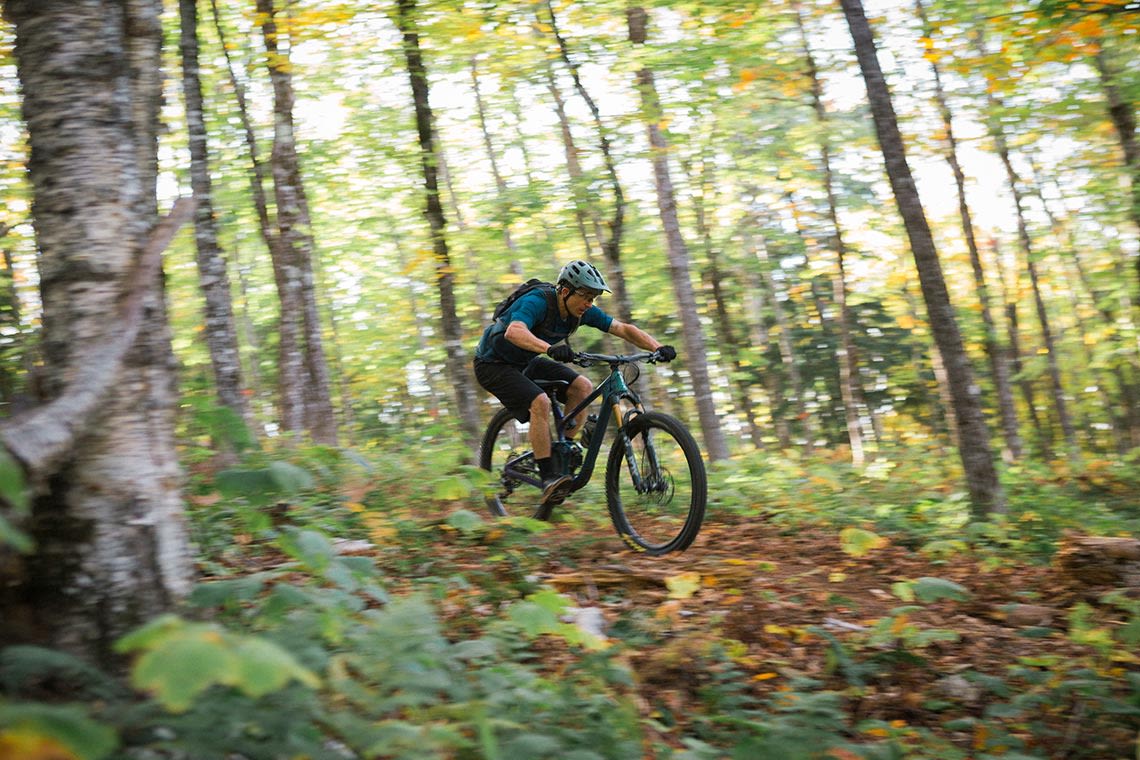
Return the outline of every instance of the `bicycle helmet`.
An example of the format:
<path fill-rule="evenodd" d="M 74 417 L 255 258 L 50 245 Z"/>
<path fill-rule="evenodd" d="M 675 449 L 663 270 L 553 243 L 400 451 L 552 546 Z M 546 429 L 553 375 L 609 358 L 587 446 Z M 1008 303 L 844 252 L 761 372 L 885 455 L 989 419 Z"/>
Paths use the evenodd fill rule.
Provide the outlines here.
<path fill-rule="evenodd" d="M 575 260 L 564 266 L 559 273 L 558 285 L 564 284 L 572 289 L 582 288 L 597 291 L 611 292 L 599 270 L 594 265 L 582 260 Z"/>

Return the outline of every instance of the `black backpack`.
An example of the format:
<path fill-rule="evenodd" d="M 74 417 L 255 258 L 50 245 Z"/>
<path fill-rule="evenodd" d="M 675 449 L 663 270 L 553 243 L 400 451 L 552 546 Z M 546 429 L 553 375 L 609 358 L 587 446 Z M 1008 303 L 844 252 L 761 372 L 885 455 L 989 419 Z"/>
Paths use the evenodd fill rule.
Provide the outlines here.
<path fill-rule="evenodd" d="M 532 277 L 526 282 L 518 286 L 504 299 L 495 308 L 492 315 L 493 320 L 499 322 L 508 309 L 523 296 L 537 289 L 543 290 L 547 300 L 547 308 L 542 326 L 542 330 L 547 334 L 552 334 L 554 323 L 559 313 L 557 298 L 557 289 L 555 285 Z M 572 316 L 569 320 L 571 326 L 570 335 L 578 328 L 578 320 Z M 503 324 L 504 330 L 507 325 Z"/>

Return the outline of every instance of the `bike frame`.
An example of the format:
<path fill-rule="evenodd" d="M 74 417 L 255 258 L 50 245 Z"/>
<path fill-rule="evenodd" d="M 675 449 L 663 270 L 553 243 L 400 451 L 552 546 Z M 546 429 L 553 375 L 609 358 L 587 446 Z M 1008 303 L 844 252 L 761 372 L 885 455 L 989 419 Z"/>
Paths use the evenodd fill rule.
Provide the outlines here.
<path fill-rule="evenodd" d="M 579 354 L 575 362 L 585 367 L 597 363 L 606 363 L 610 365 L 610 374 L 590 394 L 571 410 L 563 412 L 550 389 L 555 424 L 552 445 L 557 446 L 559 442 L 566 442 L 566 424 L 600 398 L 604 407 L 608 407 L 612 413 L 600 414 L 579 470 L 571 484 L 571 490 L 576 491 L 585 486 L 590 480 L 611 419 L 616 423 L 618 435 L 625 435 L 624 427 L 629 411 L 624 416 L 619 402 L 626 399 L 634 404 L 630 412 L 636 413 L 642 411 L 641 398 L 630 389 L 620 371 L 621 365 L 647 360 L 654 355 L 651 351 L 639 354 L 625 355 Z M 636 486 L 639 492 L 645 488 L 627 439 L 625 449 L 627 462 Z M 527 473 L 516 470 L 508 463 L 504 468 L 504 473 L 510 477 L 537 486 L 541 484 Z"/>

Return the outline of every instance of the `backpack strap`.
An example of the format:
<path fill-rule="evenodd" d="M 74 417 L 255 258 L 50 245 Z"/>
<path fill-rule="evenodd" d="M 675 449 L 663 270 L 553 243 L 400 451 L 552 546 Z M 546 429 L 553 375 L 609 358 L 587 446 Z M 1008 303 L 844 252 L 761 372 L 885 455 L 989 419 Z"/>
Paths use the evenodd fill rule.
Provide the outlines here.
<path fill-rule="evenodd" d="M 544 330 L 548 335 L 552 333 L 555 321 L 559 312 L 557 286 L 549 287 L 542 286 L 547 298 L 547 307 L 543 325 Z M 575 317 L 569 317 L 570 331 L 567 335 L 567 339 L 579 328 L 579 319 Z"/>

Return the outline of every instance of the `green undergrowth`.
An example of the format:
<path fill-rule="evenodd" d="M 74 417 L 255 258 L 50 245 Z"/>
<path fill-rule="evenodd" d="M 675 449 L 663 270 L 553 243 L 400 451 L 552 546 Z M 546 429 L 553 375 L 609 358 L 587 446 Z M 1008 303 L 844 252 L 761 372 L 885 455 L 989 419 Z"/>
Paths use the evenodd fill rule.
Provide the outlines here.
<path fill-rule="evenodd" d="M 1066 531 L 1089 535 L 1127 536 L 1140 534 L 1140 471 L 1135 458 L 1087 460 L 1078 471 L 1065 462 L 1052 466 L 1025 464 L 1005 468 L 1001 475 L 1006 500 L 1005 511 L 992 514 L 986 521 L 972 522 L 965 482 L 952 452 L 908 451 L 881 452 L 860 470 L 830 457 L 807 458 L 759 452 L 741 456 L 713 468 L 709 508 L 742 515 L 757 515 L 792 526 L 808 524 L 839 528 L 856 525 L 890 536 L 895 542 L 924 552 L 935 559 L 953 554 L 971 552 L 1047 561 Z"/>
<path fill-rule="evenodd" d="M 860 715 L 860 707 L 904 673 L 932 670 L 930 653 L 959 634 L 916 624 L 925 604 L 965 602 L 969 592 L 935 576 L 893 586 L 899 605 L 875 625 L 845 637 L 817 627 L 796 634 L 823 644 L 828 663 L 821 677 L 788 676 L 771 689 L 746 648 L 712 624 L 666 684 L 647 684 L 638 659 L 673 647 L 676 635 L 649 609 L 626 608 L 602 638 L 577 616 L 574 600 L 540 584 L 536 572 L 554 551 L 542 536 L 551 526 L 524 518 L 490 520 L 481 505 L 487 477 L 469 465 L 463 448 L 424 440 L 347 452 L 325 448 L 251 453 L 223 472 L 198 474 L 188 490 L 189 514 L 203 579 L 182 608 L 147 624 L 115 644 L 130 666 L 125 675 L 103 673 L 62 653 L 31 646 L 0 651 L 0 758 L 315 758 L 789 758 L 1047 758 L 1058 745 L 1073 758 L 1109 757 L 1136 728 L 1140 705 L 1136 650 L 1140 642 L 1140 604 L 1123 594 L 1075 605 L 1056 626 L 1024 632 L 1079 646 L 1083 656 L 1020 658 L 999 672 L 965 663 L 956 674 L 962 694 L 924 695 L 919 719 Z M 929 557 L 934 575 L 939 561 L 958 554 L 986 561 L 1044 561 L 1065 529 L 1114 535 L 1136 531 L 1138 482 L 1127 462 L 1093 461 L 1081 472 L 1026 468 L 1004 472 L 1010 512 L 985 523 L 970 524 L 959 478 L 943 459 L 915 454 L 893 460 L 882 455 L 859 473 L 840 462 L 756 454 L 733 459 L 711 468 L 709 525 L 721 515 L 762 516 L 779 524 L 834 529 L 851 555 L 880 535 Z M 562 517 L 587 538 L 560 545 L 559 552 L 588 556 L 597 550 L 588 535 L 609 536 L 602 502 Z M 345 540 L 365 548 L 345 554 Z M 1084 739 L 1086 726 L 1104 740 Z"/>

